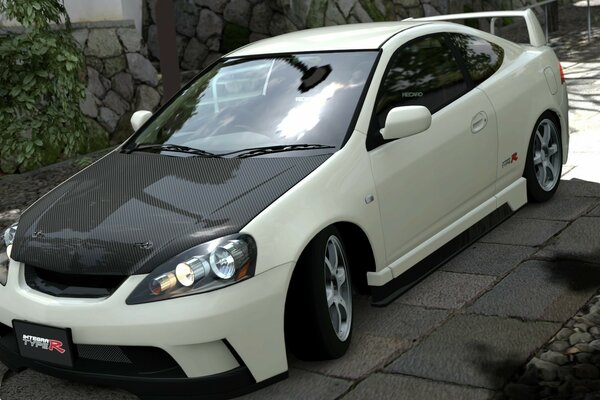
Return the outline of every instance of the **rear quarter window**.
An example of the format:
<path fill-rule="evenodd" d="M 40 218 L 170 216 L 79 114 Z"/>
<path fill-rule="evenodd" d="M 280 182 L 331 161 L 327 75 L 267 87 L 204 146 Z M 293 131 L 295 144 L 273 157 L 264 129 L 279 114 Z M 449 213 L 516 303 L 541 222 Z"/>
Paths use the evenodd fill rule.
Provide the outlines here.
<path fill-rule="evenodd" d="M 486 40 L 472 35 L 456 34 L 450 34 L 453 43 L 459 51 L 464 61 L 469 74 L 476 85 L 484 81 L 494 74 L 501 66 L 504 58 L 504 51 L 502 47 Z"/>

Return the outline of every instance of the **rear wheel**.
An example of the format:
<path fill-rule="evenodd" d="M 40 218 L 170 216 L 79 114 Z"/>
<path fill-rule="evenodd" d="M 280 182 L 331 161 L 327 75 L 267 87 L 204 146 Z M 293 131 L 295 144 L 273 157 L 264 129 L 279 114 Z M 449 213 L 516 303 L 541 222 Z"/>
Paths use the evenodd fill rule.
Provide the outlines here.
<path fill-rule="evenodd" d="M 349 262 L 340 233 L 335 227 L 328 227 L 312 240 L 298 262 L 291 283 L 285 312 L 286 338 L 288 347 L 296 357 L 305 360 L 317 360 L 338 358 L 345 354 L 350 344 L 353 318 L 352 291 Z"/>
<path fill-rule="evenodd" d="M 556 191 L 559 185 L 562 168 L 562 150 L 559 124 L 554 115 L 546 111 L 538 120 L 530 140 L 525 169 L 524 176 L 527 180 L 528 199 L 538 202 L 542 202 L 551 198 Z"/>

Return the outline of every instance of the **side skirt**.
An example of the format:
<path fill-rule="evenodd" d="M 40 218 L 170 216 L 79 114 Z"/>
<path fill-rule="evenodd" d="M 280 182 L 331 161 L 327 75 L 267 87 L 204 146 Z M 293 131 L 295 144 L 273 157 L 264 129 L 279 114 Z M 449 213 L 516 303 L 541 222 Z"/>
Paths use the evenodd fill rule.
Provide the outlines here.
<path fill-rule="evenodd" d="M 381 286 L 371 286 L 371 293 L 372 297 L 371 302 L 373 306 L 382 307 L 387 305 L 414 286 L 446 262 L 508 218 L 513 212 L 507 202 L 482 219 L 419 262 L 396 278 Z"/>

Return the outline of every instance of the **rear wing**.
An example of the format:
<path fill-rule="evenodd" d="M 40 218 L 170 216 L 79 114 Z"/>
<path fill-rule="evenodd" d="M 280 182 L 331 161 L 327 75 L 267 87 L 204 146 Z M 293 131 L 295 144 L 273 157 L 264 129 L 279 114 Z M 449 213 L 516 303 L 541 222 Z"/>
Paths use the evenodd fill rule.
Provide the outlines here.
<path fill-rule="evenodd" d="M 504 11 L 482 12 L 467 13 L 444 15 L 420 18 L 409 18 L 409 20 L 424 21 L 445 21 L 469 19 L 491 18 L 490 29 L 490 33 L 495 34 L 495 20 L 499 18 L 521 17 L 525 20 L 528 32 L 530 44 L 535 47 L 545 46 L 546 42 L 546 39 L 540 23 L 534 13 L 531 9 L 520 11 Z"/>

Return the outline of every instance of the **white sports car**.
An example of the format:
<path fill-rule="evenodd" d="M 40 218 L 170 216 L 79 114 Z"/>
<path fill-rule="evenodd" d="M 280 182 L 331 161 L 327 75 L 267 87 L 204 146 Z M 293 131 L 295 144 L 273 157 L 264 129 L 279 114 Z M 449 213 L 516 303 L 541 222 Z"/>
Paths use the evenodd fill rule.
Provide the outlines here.
<path fill-rule="evenodd" d="M 25 211 L 19 222 L 6 231 L 0 251 L 0 360 L 12 369 L 29 368 L 70 379 L 122 387 L 146 399 L 232 397 L 284 378 L 288 369 L 286 348 L 304 360 L 342 357 L 350 344 L 353 322 L 353 292 L 370 293 L 374 305 L 385 305 L 443 262 L 530 200 L 543 202 L 555 193 L 568 150 L 567 92 L 561 68 L 532 11 L 457 15 L 397 22 L 340 26 L 296 32 L 257 42 L 232 52 L 197 77 L 155 115 L 138 111 L 131 120 L 137 132 L 116 150 L 59 186 Z M 531 43 L 519 45 L 475 29 L 439 20 L 507 16 L 525 18 Z"/>

